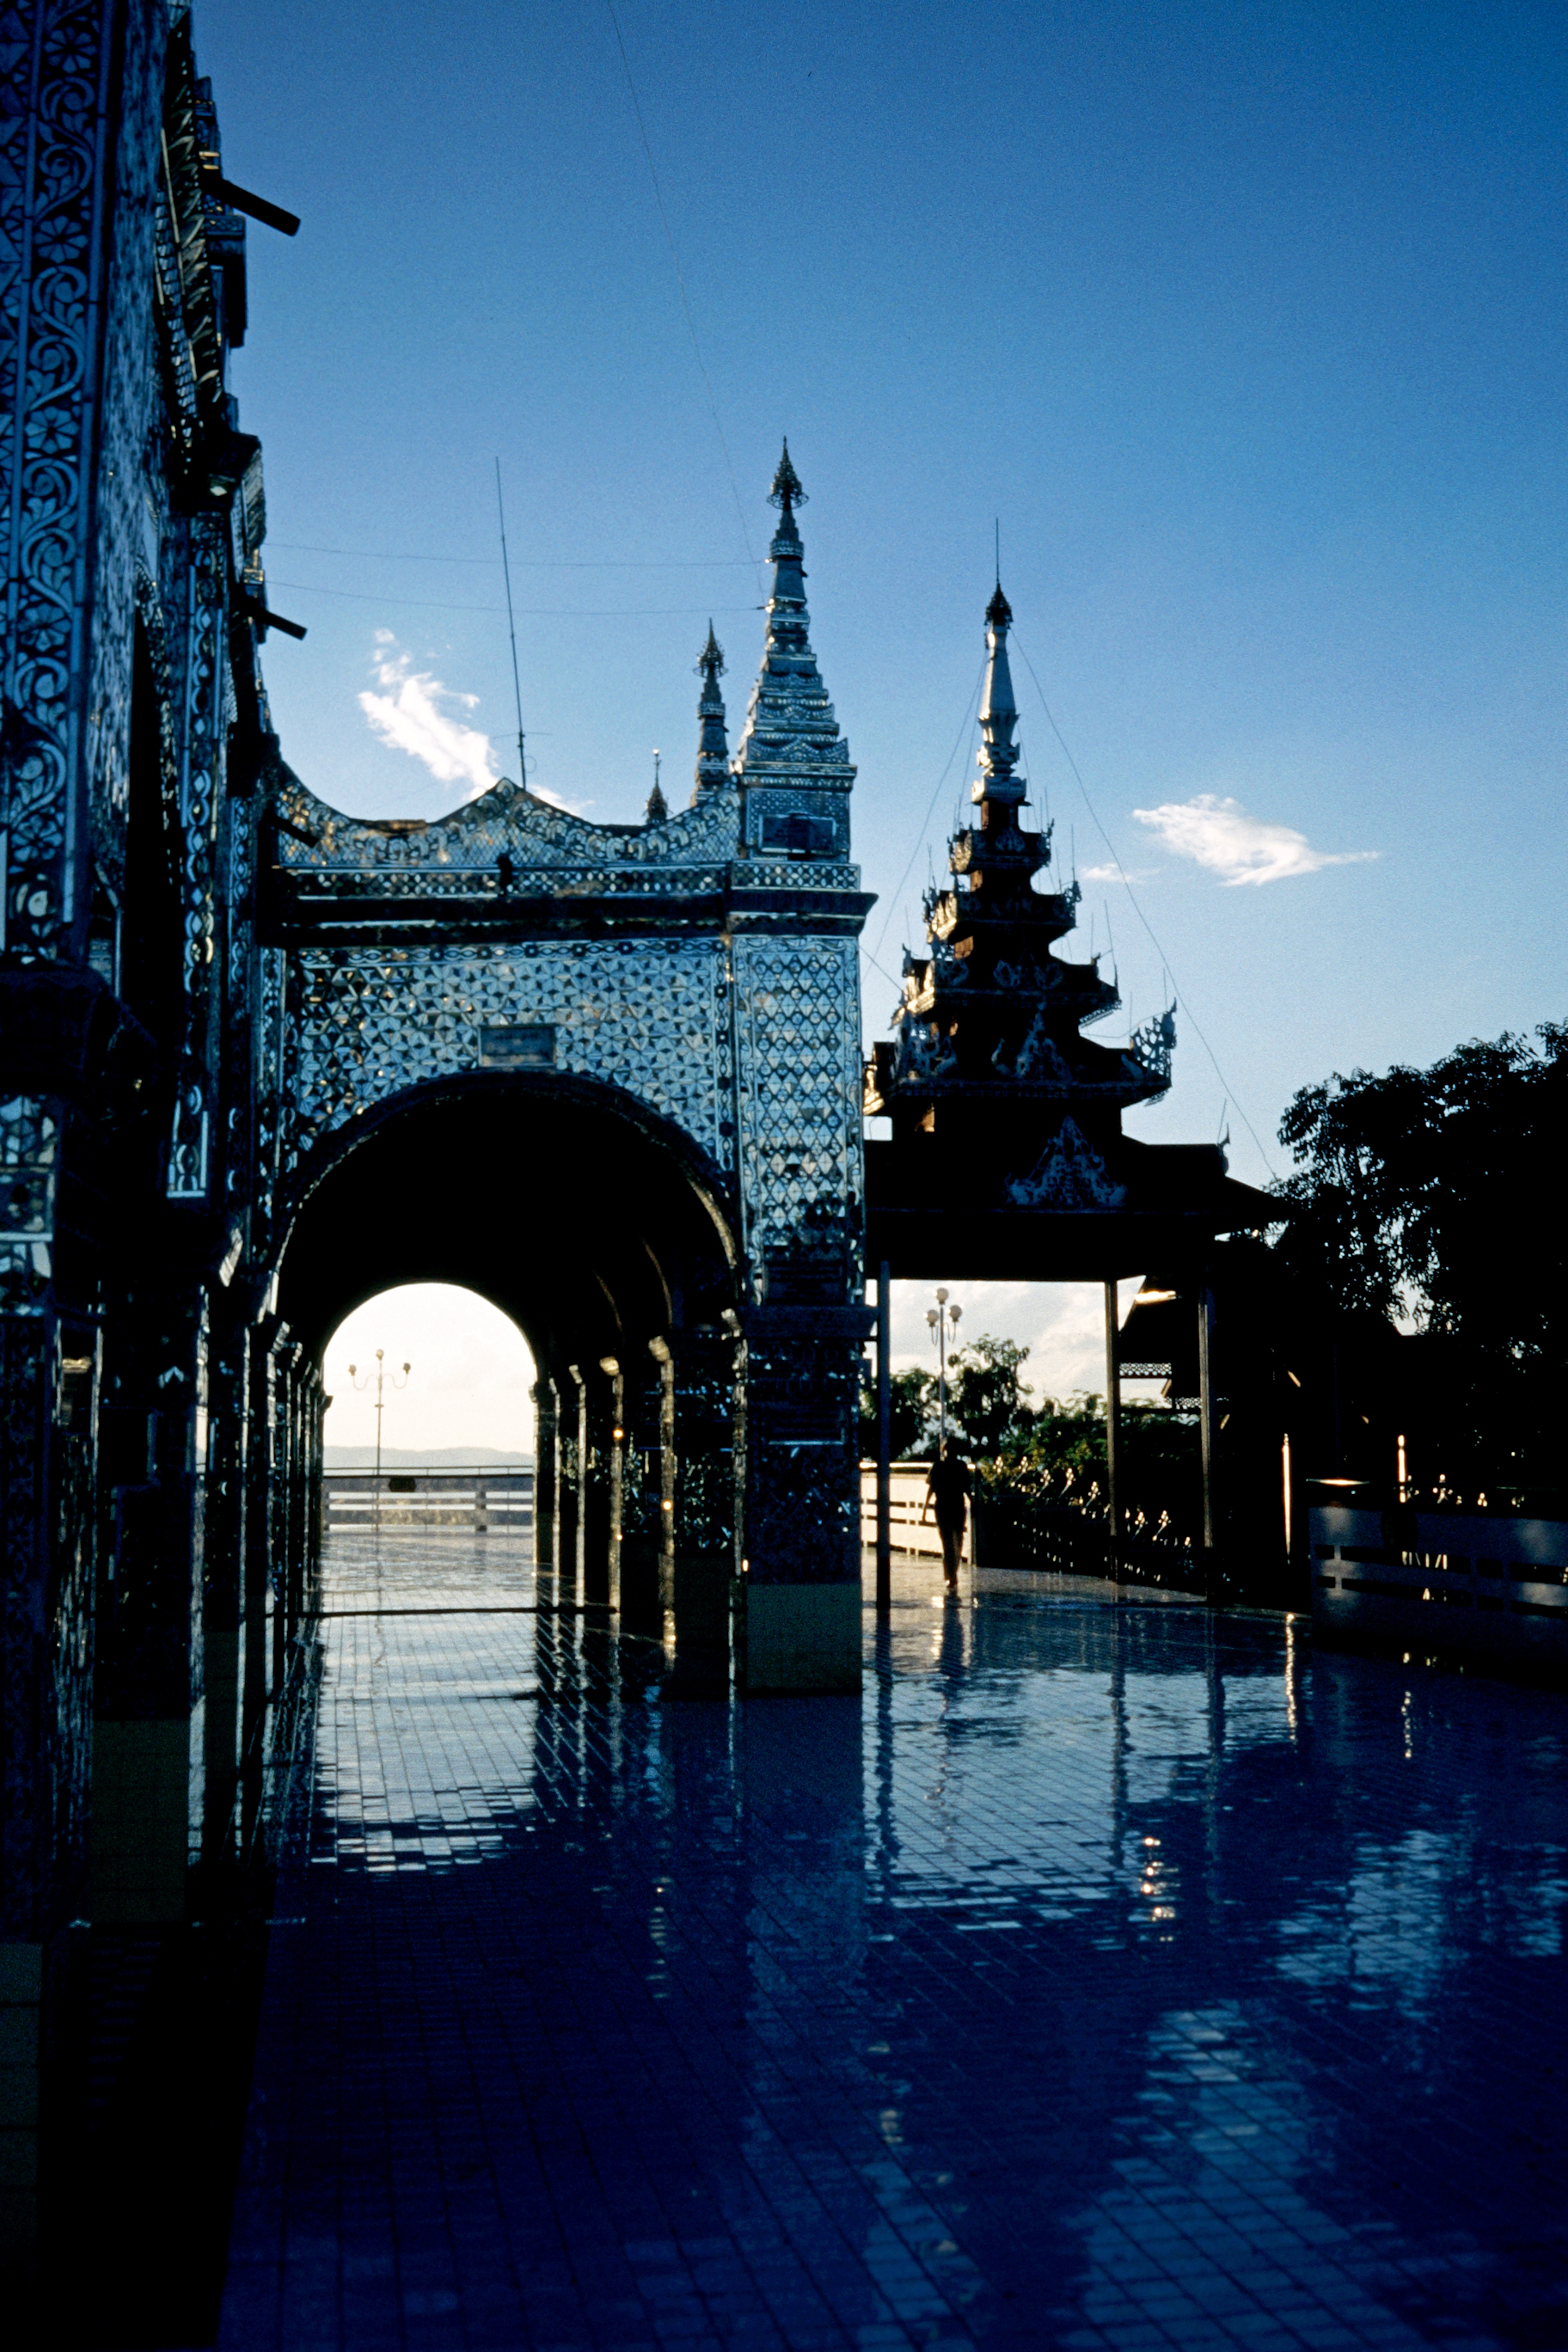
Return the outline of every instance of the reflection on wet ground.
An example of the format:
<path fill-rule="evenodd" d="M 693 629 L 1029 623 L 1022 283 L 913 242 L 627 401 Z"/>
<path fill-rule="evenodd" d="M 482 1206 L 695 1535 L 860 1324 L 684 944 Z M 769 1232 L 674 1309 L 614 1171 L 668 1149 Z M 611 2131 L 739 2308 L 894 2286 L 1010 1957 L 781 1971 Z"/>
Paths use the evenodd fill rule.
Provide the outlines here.
<path fill-rule="evenodd" d="M 899 1569 L 890 1625 L 868 1618 L 864 1697 L 670 1704 L 623 1665 L 604 1617 L 553 1611 L 512 1535 L 430 1531 L 342 1540 L 330 1568 L 314 1820 L 280 1883 L 224 2324 L 226 2346 L 828 2347 L 1561 2346 L 1568 2342 L 1568 2117 L 1563 2103 L 1563 1915 L 1568 1897 L 1568 1696 L 1310 1651 L 1302 1626 L 1046 1578 L 984 1574 L 954 1603 L 924 1566 Z"/>

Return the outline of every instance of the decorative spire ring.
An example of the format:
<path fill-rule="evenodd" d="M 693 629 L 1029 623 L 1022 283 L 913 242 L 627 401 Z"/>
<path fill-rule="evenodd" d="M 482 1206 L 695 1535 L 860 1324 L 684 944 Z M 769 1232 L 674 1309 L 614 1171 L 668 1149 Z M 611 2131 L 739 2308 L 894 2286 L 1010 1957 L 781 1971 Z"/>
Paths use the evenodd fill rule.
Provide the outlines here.
<path fill-rule="evenodd" d="M 773 483 L 769 502 L 782 509 L 786 517 L 791 512 L 793 506 L 807 502 L 805 495 L 791 459 L 785 436 L 781 460 Z"/>
<path fill-rule="evenodd" d="M 723 674 L 726 667 L 723 650 L 717 641 L 711 620 L 710 621 L 707 641 L 700 655 L 696 674 L 710 679 Z"/>

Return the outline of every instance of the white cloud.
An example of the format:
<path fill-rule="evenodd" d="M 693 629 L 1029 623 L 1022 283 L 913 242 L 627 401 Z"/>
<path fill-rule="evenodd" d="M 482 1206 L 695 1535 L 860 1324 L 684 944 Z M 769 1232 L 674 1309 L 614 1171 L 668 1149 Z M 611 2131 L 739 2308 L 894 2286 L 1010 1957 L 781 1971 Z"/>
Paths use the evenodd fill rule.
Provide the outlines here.
<path fill-rule="evenodd" d="M 1100 1285 L 973 1282 L 953 1278 L 951 1296 L 963 1309 L 954 1343 L 960 1349 L 984 1333 L 1014 1339 L 1032 1351 L 1022 1376 L 1034 1391 L 1032 1405 L 1037 1408 L 1043 1394 L 1062 1400 L 1079 1391 L 1104 1392 L 1105 1380 L 1104 1304 Z M 935 1299 L 933 1285 L 900 1281 L 891 1286 L 891 1360 L 894 1369 L 937 1370 L 937 1351 L 923 1317 Z M 1121 1284 L 1121 1307 L 1124 1314 L 1141 1277 Z"/>
<path fill-rule="evenodd" d="M 1167 849 L 1220 875 L 1227 887 L 1264 883 L 1317 871 L 1324 866 L 1372 861 L 1379 854 L 1374 851 L 1331 853 L 1315 849 L 1302 834 L 1290 827 L 1250 817 L 1235 799 L 1203 793 L 1186 802 L 1132 811 L 1135 817 L 1157 835 Z"/>
<path fill-rule="evenodd" d="M 1116 864 L 1103 864 L 1086 866 L 1078 870 L 1078 877 L 1080 881 L 1100 884 L 1140 882 L 1148 879 L 1152 869 L 1124 869 Z"/>
<path fill-rule="evenodd" d="M 479 698 L 454 692 L 427 672 L 413 672 L 408 654 L 399 652 L 390 631 L 378 631 L 373 669 L 381 692 L 363 691 L 357 698 L 372 730 L 383 741 L 420 760 L 441 782 L 468 782 L 466 799 L 473 799 L 497 782 L 499 772 L 489 737 L 451 715 L 451 706 L 472 710 Z"/>

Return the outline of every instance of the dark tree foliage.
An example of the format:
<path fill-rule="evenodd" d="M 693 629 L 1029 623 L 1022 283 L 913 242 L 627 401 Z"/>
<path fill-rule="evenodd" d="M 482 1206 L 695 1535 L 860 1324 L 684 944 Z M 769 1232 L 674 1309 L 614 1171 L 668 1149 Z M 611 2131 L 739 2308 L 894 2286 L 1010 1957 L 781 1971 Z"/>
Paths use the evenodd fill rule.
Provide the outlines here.
<path fill-rule="evenodd" d="M 1497 1476 L 1560 1477 L 1563 1451 L 1564 1361 L 1568 1355 L 1568 1269 L 1561 1207 L 1564 1149 L 1568 1144 L 1568 1023 L 1539 1027 L 1539 1047 L 1515 1034 L 1461 1045 L 1424 1071 L 1398 1066 L 1379 1076 L 1362 1070 L 1298 1092 L 1279 1129 L 1298 1170 L 1278 1188 L 1293 1213 L 1277 1248 L 1289 1276 L 1339 1314 L 1413 1312 L 1418 1328 L 1430 1336 L 1448 1435 Z"/>
<path fill-rule="evenodd" d="M 997 1454 L 976 1464 L 983 1488 L 1009 1496 L 1017 1508 L 1071 1506 L 1100 1515 L 1107 1503 L 1104 1398 L 1080 1392 L 1063 1402 L 1046 1397 L 1037 1413 L 1023 1415 L 1014 1425 Z M 1201 1530 L 1201 1486 L 1197 1432 L 1192 1417 L 1156 1405 L 1137 1403 L 1122 1406 L 1118 1492 L 1126 1532 L 1194 1541 Z"/>
<path fill-rule="evenodd" d="M 1030 1351 L 1012 1341 L 983 1334 L 952 1358 L 949 1380 L 950 1412 L 973 1450 L 989 1454 L 997 1452 L 1029 1411 L 1023 1401 L 1033 1392 L 1020 1382 L 1019 1372 Z"/>
<path fill-rule="evenodd" d="M 921 1455 L 928 1425 L 934 1421 L 937 1410 L 937 1381 L 935 1376 L 914 1369 L 892 1374 L 890 1384 L 890 1454 L 893 1459 Z M 874 1459 L 877 1452 L 877 1400 L 874 1383 L 863 1382 L 860 1392 L 859 1439 L 863 1459 Z"/>

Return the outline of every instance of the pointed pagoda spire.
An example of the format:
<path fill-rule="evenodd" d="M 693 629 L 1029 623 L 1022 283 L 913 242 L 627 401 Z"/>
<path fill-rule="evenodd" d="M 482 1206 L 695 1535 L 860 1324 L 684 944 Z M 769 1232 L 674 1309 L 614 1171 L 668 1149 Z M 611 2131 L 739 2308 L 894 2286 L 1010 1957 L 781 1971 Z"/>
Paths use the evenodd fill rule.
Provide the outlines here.
<path fill-rule="evenodd" d="M 770 545 L 770 557 L 775 569 L 770 607 L 769 646 L 788 645 L 790 651 L 810 651 L 806 640 L 807 619 L 805 604 L 804 549 L 795 514 L 795 506 L 806 503 L 806 497 L 790 457 L 786 437 L 768 501 L 781 509 L 779 525 Z"/>
<path fill-rule="evenodd" d="M 1027 792 L 1024 782 L 1013 774 L 1021 753 L 1013 738 L 1019 718 L 1011 676 L 1006 641 L 1013 614 L 998 581 L 986 610 L 988 659 L 984 688 L 979 716 L 984 742 L 977 760 L 982 773 L 972 789 L 975 802 L 1007 799 L 1021 804 Z"/>
<path fill-rule="evenodd" d="M 668 817 L 668 804 L 661 788 L 659 775 L 661 753 L 656 749 L 654 752 L 654 775 L 652 790 L 646 806 L 645 822 L 649 824 L 664 823 Z"/>
<path fill-rule="evenodd" d="M 791 520 L 791 510 L 794 504 L 806 502 L 806 496 L 791 459 L 785 436 L 783 442 L 782 455 L 770 494 L 770 503 L 782 508 L 785 521 Z"/>
<path fill-rule="evenodd" d="M 1026 1185 L 1008 1193 L 1013 1206 L 1110 1207 L 1115 1192 L 1100 1155 L 1119 1146 L 1121 1110 L 1167 1091 L 1174 1026 L 1163 1019 L 1134 1033 L 1127 1049 L 1105 1047 L 1079 1033 L 1121 1003 L 1115 984 L 1101 979 L 1097 957 L 1078 964 L 1055 954 L 1056 945 L 1074 929 L 1079 887 L 1037 892 L 1033 881 L 1049 861 L 1050 828 L 1030 829 L 1020 822 L 1028 788 L 1019 773 L 1018 714 L 1007 656 L 1012 611 L 998 581 L 985 610 L 987 664 L 980 716 L 983 740 L 972 797 L 979 805 L 978 823 L 952 835 L 949 860 L 955 884 L 926 897 L 930 957 L 906 956 L 903 1002 L 896 1010 L 894 1041 L 878 1046 L 868 1106 L 892 1110 L 897 1131 L 952 1132 L 982 1158 L 991 1150 L 1000 1165 L 1022 1148 L 1045 1154 Z M 1092 1164 L 1109 1189 L 1097 1195 L 1085 1172 Z M 1067 1175 L 1044 1180 L 1063 1154 Z"/>
<path fill-rule="evenodd" d="M 734 768 L 743 783 L 755 784 L 769 781 L 847 789 L 855 775 L 810 645 L 803 544 L 795 511 L 806 498 L 785 441 L 770 495 L 781 516 L 769 550 L 773 571 L 763 663 L 752 696 Z"/>
<path fill-rule="evenodd" d="M 723 785 L 730 778 L 725 703 L 717 682 L 725 667 L 723 652 L 717 640 L 710 619 L 707 640 L 696 667 L 703 683 L 699 703 L 700 740 L 695 772 L 696 790 L 693 796 L 694 806 L 704 791 Z"/>

